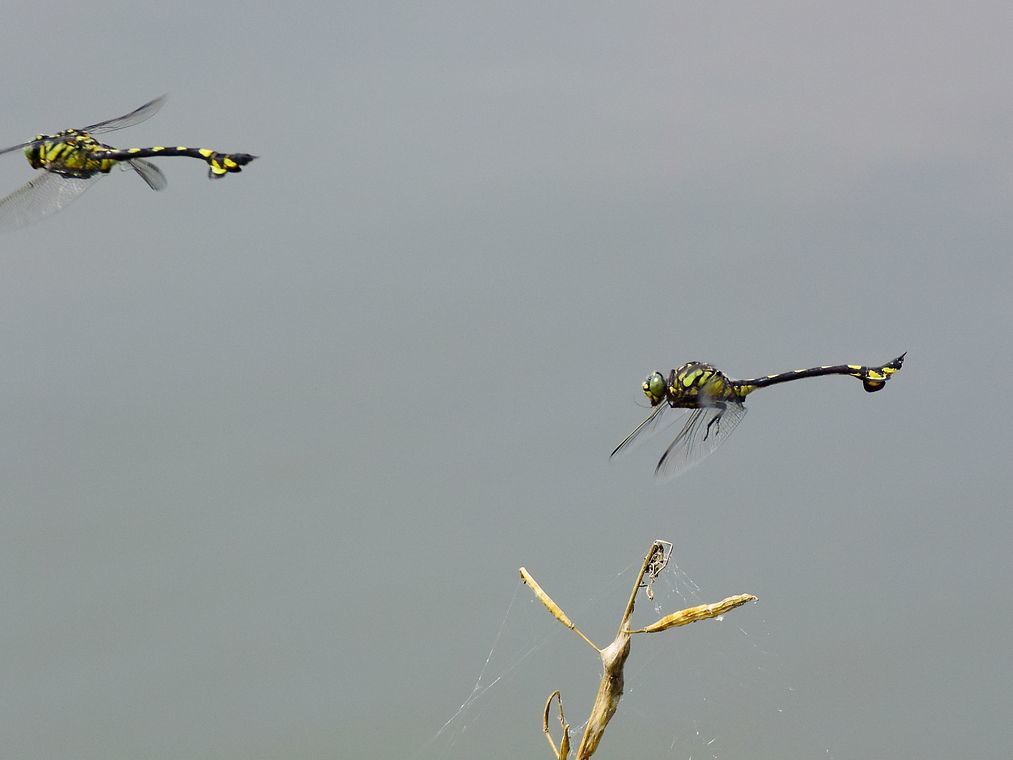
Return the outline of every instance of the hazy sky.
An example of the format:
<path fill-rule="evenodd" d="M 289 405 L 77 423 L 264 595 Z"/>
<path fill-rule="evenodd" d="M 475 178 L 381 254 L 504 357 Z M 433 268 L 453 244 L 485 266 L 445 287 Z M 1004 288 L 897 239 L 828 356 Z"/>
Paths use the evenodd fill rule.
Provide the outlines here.
<path fill-rule="evenodd" d="M 595 655 L 516 590 L 522 563 L 597 641 L 611 636 L 632 577 L 615 577 L 658 537 L 669 539 L 704 602 L 752 591 L 760 603 L 634 649 L 625 700 L 600 750 L 600 757 L 751 758 L 1001 757 L 1012 747 L 1010 407 L 1013 213 L 1013 12 L 1008 3 L 396 3 L 48 3 L 8 2 L 0 32 L 0 146 L 121 114 L 166 91 L 171 98 L 155 119 L 108 138 L 114 145 L 194 144 L 261 155 L 244 173 L 210 184 L 201 165 L 181 158 L 159 161 L 170 187 L 160 195 L 119 171 L 60 214 L 0 240 L 0 757 L 93 760 L 442 757 L 549 758 L 538 720 L 547 693 L 561 688 L 571 723 L 580 724 L 596 685 Z M 740 378 L 825 363 L 885 361 L 907 350 L 907 365 L 882 393 L 867 395 L 853 379 L 821 378 L 754 394 L 748 416 L 726 446 L 686 476 L 659 486 L 651 476 L 663 439 L 610 464 L 607 454 L 644 415 L 640 385 L 647 372 L 703 359 Z M 436 741 L 426 744 L 471 690 L 513 598 L 493 662 L 510 676 Z M 0 187 L 12 190 L 33 174 L 17 153 L 0 158 Z M 536 657 L 520 656 L 558 630 Z"/>

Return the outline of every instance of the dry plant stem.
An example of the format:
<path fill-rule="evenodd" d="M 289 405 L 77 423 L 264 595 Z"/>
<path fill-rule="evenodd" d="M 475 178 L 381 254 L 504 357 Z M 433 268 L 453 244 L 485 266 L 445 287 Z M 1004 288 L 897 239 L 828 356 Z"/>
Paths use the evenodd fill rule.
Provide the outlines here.
<path fill-rule="evenodd" d="M 543 731 L 552 749 L 554 755 L 558 758 L 567 758 L 570 749 L 569 725 L 565 720 L 562 708 L 561 696 L 558 690 L 551 693 L 546 702 L 543 717 Z M 555 697 L 559 706 L 559 719 L 562 730 L 561 747 L 557 748 L 551 736 L 550 730 L 548 726 L 549 716 L 552 701 Z"/>
<path fill-rule="evenodd" d="M 539 600 L 557 620 L 578 635 L 599 653 L 603 668 L 603 673 L 593 707 L 576 754 L 576 760 L 587 760 L 597 749 L 608 723 L 616 711 L 623 692 L 624 680 L 623 669 L 630 652 L 631 635 L 642 633 L 654 633 L 719 616 L 757 597 L 747 594 L 733 596 L 716 603 L 696 606 L 665 616 L 645 628 L 631 630 L 629 624 L 635 605 L 637 594 L 642 588 L 647 589 L 668 560 L 667 548 L 672 545 L 656 540 L 649 550 L 634 584 L 616 636 L 612 643 L 603 648 L 596 647 L 572 622 L 557 604 L 545 593 L 526 569 L 520 568 L 521 580 L 529 586 Z M 557 760 L 568 760 L 570 745 L 569 725 L 565 721 L 560 693 L 556 691 L 547 699 L 543 715 L 543 730 Z M 551 703 L 554 698 L 558 701 L 562 737 L 558 748 L 552 740 L 548 725 Z M 644 583 L 645 574 L 649 576 L 648 583 Z"/>
<path fill-rule="evenodd" d="M 536 597 L 549 611 L 556 619 L 569 629 L 573 631 L 585 641 L 590 646 L 597 651 L 601 650 L 584 634 L 577 628 L 562 610 L 542 589 L 539 585 L 523 566 L 519 570 L 522 581 L 531 588 Z"/>

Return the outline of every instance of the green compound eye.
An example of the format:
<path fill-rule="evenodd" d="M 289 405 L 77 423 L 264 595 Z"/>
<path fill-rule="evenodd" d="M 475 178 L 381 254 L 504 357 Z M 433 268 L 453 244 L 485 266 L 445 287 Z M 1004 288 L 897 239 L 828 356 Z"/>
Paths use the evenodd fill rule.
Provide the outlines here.
<path fill-rule="evenodd" d="M 650 399 L 652 406 L 659 404 L 664 400 L 666 393 L 666 384 L 663 376 L 659 372 L 655 372 L 648 376 L 643 385 L 643 389 L 646 396 Z"/>

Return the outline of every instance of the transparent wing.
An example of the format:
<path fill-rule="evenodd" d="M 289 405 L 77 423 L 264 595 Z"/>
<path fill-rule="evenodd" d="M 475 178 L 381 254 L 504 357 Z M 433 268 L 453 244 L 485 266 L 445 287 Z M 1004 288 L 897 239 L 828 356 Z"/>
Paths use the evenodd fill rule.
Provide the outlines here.
<path fill-rule="evenodd" d="M 678 476 L 697 464 L 712 453 L 732 434 L 746 414 L 746 407 L 740 403 L 728 402 L 722 407 L 714 406 L 694 410 L 677 436 L 668 447 L 658 462 L 655 472 L 656 477 L 664 480 Z"/>
<path fill-rule="evenodd" d="M 131 112 L 122 116 L 104 121 L 81 128 L 79 131 L 98 134 L 133 126 L 146 120 L 155 114 L 165 103 L 167 95 L 163 95 L 148 102 Z"/>
<path fill-rule="evenodd" d="M 685 409 L 674 410 L 666 403 L 662 403 L 653 409 L 649 416 L 620 443 L 613 451 L 610 458 L 620 453 L 630 450 L 640 443 L 673 423 Z"/>
<path fill-rule="evenodd" d="M 167 181 L 161 170 L 155 165 L 143 159 L 132 159 L 127 162 L 126 167 L 134 170 L 153 190 L 158 191 L 164 190 L 167 186 Z"/>
<path fill-rule="evenodd" d="M 167 99 L 167 95 L 163 95 L 120 117 L 92 124 L 77 131 L 99 134 L 124 128 L 143 122 L 158 112 Z M 0 150 L 0 155 L 22 149 L 36 141 L 32 140 Z"/>
<path fill-rule="evenodd" d="M 87 179 L 69 178 L 50 172 L 44 172 L 39 176 L 0 200 L 0 230 L 8 230 L 22 227 L 35 222 L 61 209 L 74 200 L 91 187 L 101 175 L 97 175 Z"/>
<path fill-rule="evenodd" d="M 21 150 L 35 141 L 29 141 L 23 143 L 6 148 L 0 150 L 0 155 L 2 155 L 11 152 Z"/>

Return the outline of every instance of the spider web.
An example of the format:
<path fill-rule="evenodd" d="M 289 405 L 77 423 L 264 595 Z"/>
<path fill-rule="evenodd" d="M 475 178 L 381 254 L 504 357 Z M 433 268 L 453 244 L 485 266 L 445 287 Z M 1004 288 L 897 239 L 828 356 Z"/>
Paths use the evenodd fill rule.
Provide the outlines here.
<path fill-rule="evenodd" d="M 834 758 L 833 752 L 806 723 L 804 691 L 793 684 L 779 650 L 779 643 L 764 619 L 762 597 L 757 605 L 749 605 L 721 617 L 657 635 L 634 637 L 634 650 L 627 665 L 625 695 L 618 711 L 627 718 L 610 726 L 606 741 L 642 753 L 681 760 L 759 760 L 766 758 Z M 708 602 L 751 588 L 704 590 L 674 559 L 654 584 L 655 607 L 640 610 L 642 618 Z"/>
<path fill-rule="evenodd" d="M 518 577 L 497 630 L 490 632 L 490 648 L 465 699 L 455 708 L 450 709 L 448 718 L 422 743 L 409 760 L 446 760 L 479 756 L 487 760 L 515 760 L 518 756 L 551 757 L 541 729 L 541 714 L 547 696 L 556 688 L 573 691 L 569 699 L 563 691 L 568 720 L 571 708 L 576 710 L 574 717 L 588 713 L 600 675 L 600 662 L 596 654 L 574 634 L 555 621 Z M 576 605 L 563 593 L 554 596 L 584 631 L 603 646 L 612 636 L 620 611 L 608 607 L 623 607 L 634 573 L 640 563 L 639 558 L 599 585 L 598 590 Z M 579 741 L 579 732 L 572 726 L 574 742 Z M 598 617 L 597 625 L 584 626 Z"/>
<path fill-rule="evenodd" d="M 689 760 L 755 760 L 765 758 L 834 758 L 832 751 L 805 722 L 803 696 L 790 681 L 762 615 L 762 600 L 721 618 L 659 633 L 633 636 L 631 656 L 626 666 L 624 696 L 595 757 L 647 756 Z M 496 631 L 490 631 L 491 645 L 470 691 L 456 708 L 448 707 L 448 718 L 409 756 L 409 760 L 446 760 L 479 756 L 484 758 L 553 757 L 541 732 L 542 709 L 550 692 L 560 689 L 574 749 L 579 742 L 601 675 L 600 661 L 588 646 L 554 619 L 518 580 Z M 536 578 L 569 616 L 599 647 L 610 643 L 640 562 L 640 558 L 596 585 L 596 592 L 575 605 L 547 578 Z M 642 626 L 672 612 L 751 589 L 704 590 L 673 558 L 653 584 L 654 601 L 639 592 L 633 626 Z M 559 743 L 558 710 L 553 705 L 549 724 L 554 740 Z"/>

